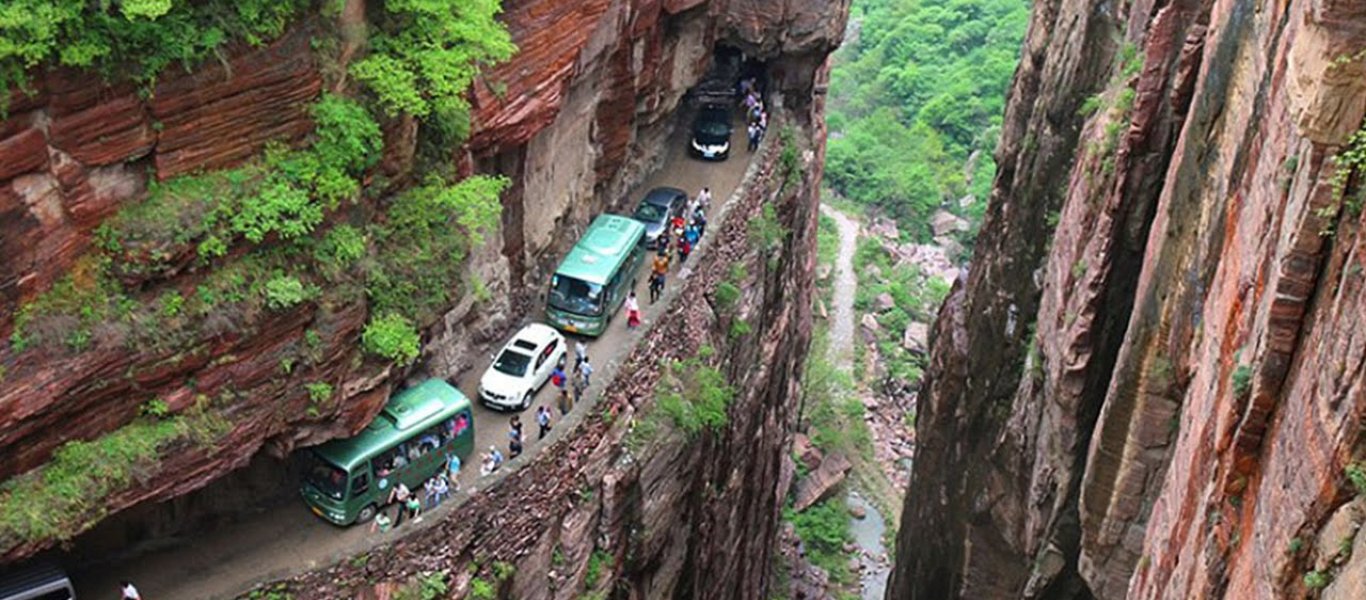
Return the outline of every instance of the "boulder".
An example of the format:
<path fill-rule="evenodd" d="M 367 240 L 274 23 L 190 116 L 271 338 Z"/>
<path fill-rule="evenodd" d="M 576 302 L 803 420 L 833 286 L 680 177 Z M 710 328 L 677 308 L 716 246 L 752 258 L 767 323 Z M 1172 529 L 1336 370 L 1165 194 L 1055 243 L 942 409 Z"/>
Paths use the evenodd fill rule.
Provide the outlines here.
<path fill-rule="evenodd" d="M 856 505 L 848 507 L 848 511 L 851 517 L 858 520 L 863 520 L 867 517 L 866 510 L 861 506 Z"/>
<path fill-rule="evenodd" d="M 829 318 L 827 309 L 823 301 L 819 297 L 816 301 L 815 310 L 816 315 L 821 319 L 825 320 Z"/>
<path fill-rule="evenodd" d="M 900 239 L 900 234 L 895 221 L 882 217 L 876 217 L 868 229 L 869 233 L 874 236 L 889 240 L 895 241 Z"/>
<path fill-rule="evenodd" d="M 868 265 L 864 271 L 871 277 L 876 280 L 882 280 L 883 276 L 881 269 L 875 265 Z"/>
<path fill-rule="evenodd" d="M 823 281 L 829 278 L 832 272 L 832 266 L 827 264 L 823 264 L 817 267 L 817 279 Z"/>
<path fill-rule="evenodd" d="M 972 194 L 968 194 L 958 199 L 958 203 L 959 207 L 965 209 L 969 207 L 976 202 L 976 198 Z"/>
<path fill-rule="evenodd" d="M 816 470 L 822 462 L 822 454 L 818 448 L 810 441 L 809 437 L 802 433 L 796 433 L 793 438 L 792 453 L 796 458 L 799 461 L 812 471 Z"/>
<path fill-rule="evenodd" d="M 901 345 L 905 349 L 912 352 L 923 353 L 927 351 L 928 339 L 928 325 L 923 323 L 911 322 L 907 326 L 903 334 Z"/>
<path fill-rule="evenodd" d="M 942 254 L 946 260 L 951 262 L 959 259 L 964 254 L 964 249 L 962 245 L 951 237 L 944 235 L 934 237 L 934 242 L 940 247 Z"/>
<path fill-rule="evenodd" d="M 852 465 L 848 459 L 841 453 L 832 453 L 823 460 L 818 468 L 797 484 L 794 502 L 794 509 L 799 512 L 804 510 L 817 503 L 830 497 L 844 480 Z"/>
<path fill-rule="evenodd" d="M 870 313 L 865 313 L 861 319 L 860 322 L 861 327 L 866 331 L 870 333 L 875 333 L 880 331 L 880 326 L 875 316 Z"/>
<path fill-rule="evenodd" d="M 953 214 L 946 210 L 941 209 L 935 213 L 931 218 L 931 225 L 933 233 L 937 237 L 946 235 L 957 232 L 967 231 L 970 228 L 968 222 L 964 219 Z"/>
<path fill-rule="evenodd" d="M 875 300 L 876 310 L 879 312 L 884 312 L 896 307 L 895 299 L 888 292 L 883 292 L 877 296 Z"/>

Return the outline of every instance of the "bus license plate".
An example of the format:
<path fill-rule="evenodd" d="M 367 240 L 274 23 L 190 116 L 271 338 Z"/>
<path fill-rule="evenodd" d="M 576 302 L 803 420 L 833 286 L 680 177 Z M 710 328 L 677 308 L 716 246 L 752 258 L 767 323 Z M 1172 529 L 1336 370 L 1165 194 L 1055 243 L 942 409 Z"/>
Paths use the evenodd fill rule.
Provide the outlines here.
<path fill-rule="evenodd" d="M 571 324 L 566 324 L 564 327 L 565 331 L 572 332 L 576 332 L 579 330 L 578 329 L 575 325 Z"/>
<path fill-rule="evenodd" d="M 312 506 L 310 506 L 311 509 L 315 514 L 316 515 L 321 518 L 325 518 L 322 512 L 319 508 Z"/>

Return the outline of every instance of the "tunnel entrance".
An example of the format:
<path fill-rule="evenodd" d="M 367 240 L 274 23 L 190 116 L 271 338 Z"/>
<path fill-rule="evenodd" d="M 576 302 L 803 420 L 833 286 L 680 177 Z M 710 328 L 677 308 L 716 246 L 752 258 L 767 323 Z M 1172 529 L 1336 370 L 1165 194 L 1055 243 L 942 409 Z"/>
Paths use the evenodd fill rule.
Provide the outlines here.
<path fill-rule="evenodd" d="M 298 460 L 274 458 L 266 452 L 257 452 L 248 465 L 231 472 L 200 489 L 162 503 L 138 505 L 108 517 L 90 530 L 72 540 L 55 558 L 74 573 L 132 559 L 145 554 L 192 543 L 196 536 L 240 523 L 264 512 L 279 509 L 294 503 L 300 504 L 298 490 L 302 478 Z"/>

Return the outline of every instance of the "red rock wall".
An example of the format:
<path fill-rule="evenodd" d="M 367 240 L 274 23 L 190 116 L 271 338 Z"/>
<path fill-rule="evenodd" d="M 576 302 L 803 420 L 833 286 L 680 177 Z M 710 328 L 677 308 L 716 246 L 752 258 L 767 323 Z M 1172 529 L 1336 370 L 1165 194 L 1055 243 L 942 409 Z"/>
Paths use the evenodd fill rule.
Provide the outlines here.
<path fill-rule="evenodd" d="M 532 293 L 525 286 L 555 253 L 553 242 L 531 236 L 529 214 L 547 215 L 563 226 L 579 226 L 645 173 L 683 93 L 704 73 L 712 43 L 722 40 L 791 67 L 775 76 L 776 88 L 810 93 L 816 67 L 841 37 L 847 4 L 786 0 L 763 12 L 740 0 L 707 2 L 507 0 L 504 19 L 521 51 L 511 61 L 491 70 L 472 89 L 476 127 L 463 149 L 452 149 L 463 167 L 511 175 L 501 239 L 476 252 L 470 266 L 504 304 L 472 310 L 472 300 L 463 299 L 429 330 L 416 376 L 448 376 L 468 367 L 474 349 L 500 335 Z M 191 74 L 168 74 L 146 100 L 130 89 L 93 86 L 86 75 L 64 71 L 38 77 L 36 96 L 12 95 L 9 118 L 0 123 L 0 333 L 9 336 L 15 311 L 69 271 L 91 247 L 91 232 L 104 219 L 143 196 L 149 179 L 239 164 L 272 139 L 299 140 L 311 130 L 306 108 L 322 89 L 324 76 L 308 42 L 313 30 L 304 25 L 267 47 L 229 51 L 226 68 L 214 61 Z M 134 488 L 109 499 L 107 512 L 185 494 L 242 465 L 264 447 L 278 453 L 356 431 L 375 414 L 399 374 L 360 355 L 357 334 L 368 316 L 363 304 L 324 307 L 306 304 L 285 313 L 246 315 L 232 332 L 193 339 L 173 350 L 133 349 L 96 342 L 88 351 L 0 349 L 0 478 L 39 466 L 64 441 L 95 438 L 131 421 L 145 401 L 159 396 L 179 411 L 204 395 L 234 426 L 214 449 L 182 451 Z M 574 189 L 546 189 L 542 165 L 573 151 L 596 157 L 574 180 Z M 401 172 L 411 160 L 411 123 L 387 123 L 385 173 Z M 323 359 L 285 375 L 280 360 L 298 356 L 305 330 L 321 331 Z M 560 113 L 572 95 L 593 121 L 577 147 L 553 142 L 573 130 Z M 338 391 L 336 402 L 310 418 L 306 381 L 330 381 Z M 149 301 L 165 290 L 193 285 L 194 273 L 180 273 L 143 283 L 138 297 Z M 0 563 L 22 557 L 50 542 L 42 541 L 0 551 Z"/>
<path fill-rule="evenodd" d="M 955 288 L 941 313 L 918 417 L 919 450 L 906 505 L 890 597 L 1173 598 L 1275 598 L 1305 596 L 1303 574 L 1316 569 L 1339 578 L 1320 593 L 1327 597 L 1359 596 L 1366 562 L 1333 558 L 1344 536 L 1342 522 L 1361 521 L 1343 476 L 1343 466 L 1362 457 L 1363 352 L 1353 328 L 1362 315 L 1360 212 L 1342 211 L 1330 185 L 1333 156 L 1366 115 L 1366 10 L 1363 2 L 1136 2 L 1108 12 L 1067 0 L 1036 3 L 998 154 L 1001 166 L 969 278 Z M 1125 44 L 1135 48 L 1142 65 L 1126 74 L 1119 64 Z M 1099 93 L 1103 108 L 1091 116 L 1076 112 L 1090 95 Z M 1247 391 L 1234 390 L 1234 372 L 1248 380 Z M 947 552 L 917 552 L 927 540 Z M 1056 228 L 1042 217 L 1056 210 Z"/>

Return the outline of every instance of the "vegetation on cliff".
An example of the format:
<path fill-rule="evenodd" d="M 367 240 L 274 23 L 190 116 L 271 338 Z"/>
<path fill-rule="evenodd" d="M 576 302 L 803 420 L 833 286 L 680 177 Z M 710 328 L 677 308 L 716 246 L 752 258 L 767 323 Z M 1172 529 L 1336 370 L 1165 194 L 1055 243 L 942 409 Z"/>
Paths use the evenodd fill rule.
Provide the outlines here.
<path fill-rule="evenodd" d="M 826 178 L 831 187 L 848 199 L 884 210 L 920 239 L 929 238 L 928 216 L 943 204 L 970 194 L 976 199 L 967 208 L 952 204 L 952 210 L 965 212 L 975 226 L 984 208 L 994 173 L 992 157 L 1004 113 L 1004 95 L 1018 59 L 1019 47 L 1028 18 L 1028 4 L 1019 0 L 864 0 L 855 3 L 853 19 L 860 27 L 837 56 L 832 76 Z"/>

